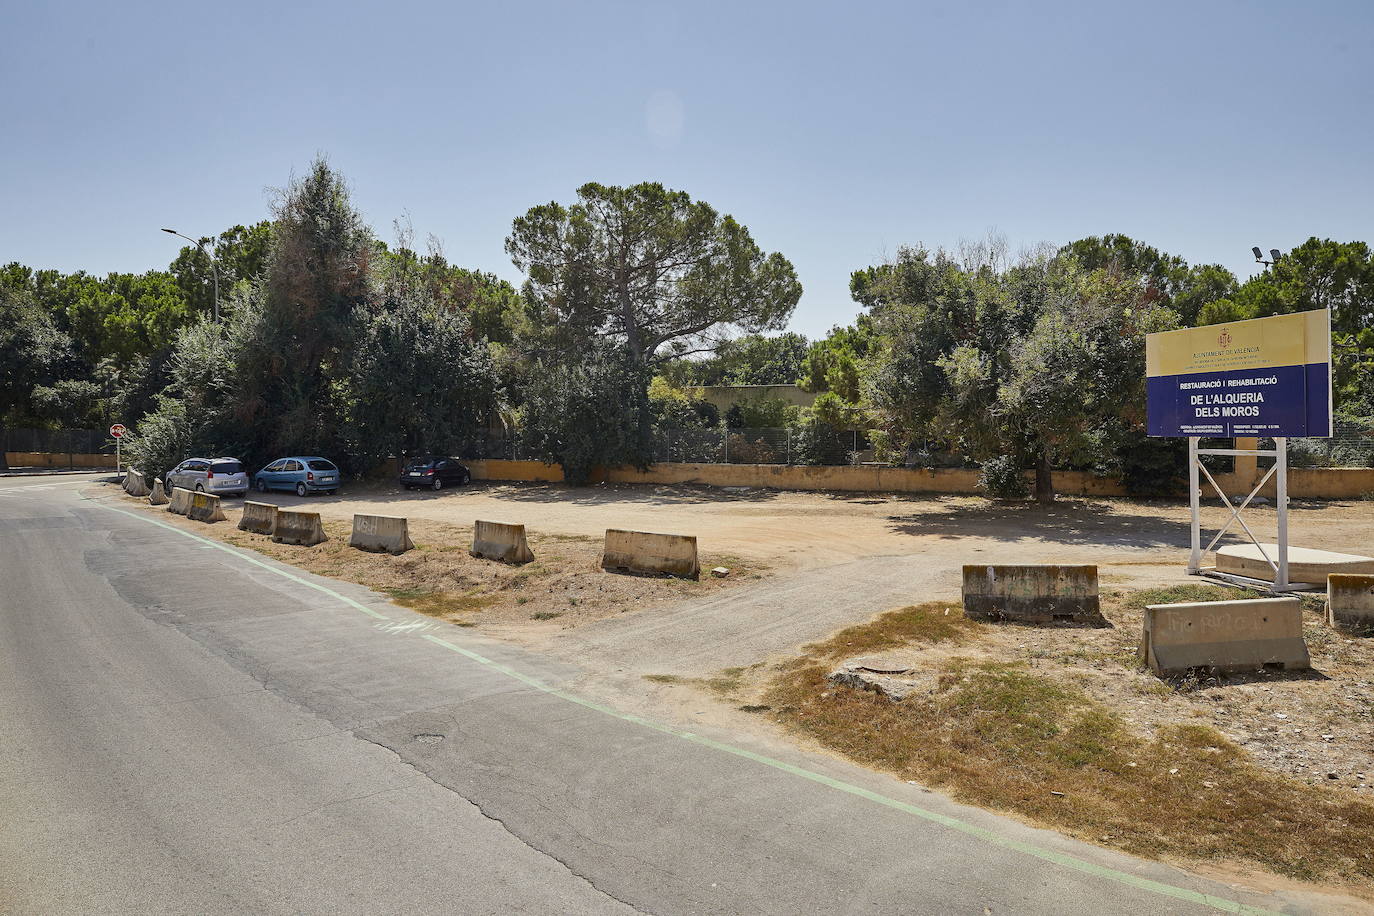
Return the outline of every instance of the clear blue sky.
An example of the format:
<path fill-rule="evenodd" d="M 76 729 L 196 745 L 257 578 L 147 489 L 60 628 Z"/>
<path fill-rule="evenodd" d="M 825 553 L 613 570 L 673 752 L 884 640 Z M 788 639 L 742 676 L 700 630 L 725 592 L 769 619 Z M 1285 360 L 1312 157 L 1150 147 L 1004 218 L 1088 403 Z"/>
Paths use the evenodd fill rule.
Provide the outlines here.
<path fill-rule="evenodd" d="M 738 217 L 766 250 L 779 250 L 795 263 L 806 291 L 792 325 L 811 336 L 853 318 L 847 276 L 909 244 L 948 245 L 998 228 L 1014 246 L 1120 231 L 1196 262 L 1220 262 L 1246 277 L 1251 246 L 1288 248 L 1309 236 L 1374 240 L 1374 4 L 1366 2 L 804 3 L 283 3 L 165 4 L 4 0 L 0 61 L 0 261 L 101 273 L 165 267 L 177 250 L 162 225 L 196 236 L 265 217 L 270 194 L 323 151 L 355 188 L 355 201 L 384 239 L 394 218 L 408 212 L 419 240 L 434 232 L 452 261 L 520 280 L 502 248 L 512 218 L 538 202 L 569 199 L 579 183 L 661 180 Z"/>

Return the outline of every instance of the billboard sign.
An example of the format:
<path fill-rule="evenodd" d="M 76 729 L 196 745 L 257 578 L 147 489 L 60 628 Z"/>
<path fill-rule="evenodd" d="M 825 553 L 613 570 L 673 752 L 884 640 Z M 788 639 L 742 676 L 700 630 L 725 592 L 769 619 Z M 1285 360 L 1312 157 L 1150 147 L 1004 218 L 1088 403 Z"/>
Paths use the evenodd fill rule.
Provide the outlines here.
<path fill-rule="evenodd" d="M 1332 435 L 1330 313 L 1325 309 L 1146 335 L 1148 435 L 1153 436 L 1204 437 L 1328 437 Z"/>

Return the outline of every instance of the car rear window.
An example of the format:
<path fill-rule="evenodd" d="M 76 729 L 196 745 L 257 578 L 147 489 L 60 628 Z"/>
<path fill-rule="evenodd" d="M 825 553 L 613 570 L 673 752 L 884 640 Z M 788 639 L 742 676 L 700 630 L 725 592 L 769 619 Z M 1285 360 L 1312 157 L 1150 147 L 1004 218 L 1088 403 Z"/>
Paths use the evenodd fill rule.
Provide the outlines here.
<path fill-rule="evenodd" d="M 216 473 L 229 474 L 238 474 L 243 470 L 240 461 L 226 460 L 224 461 L 215 461 L 211 463 L 211 470 Z"/>
<path fill-rule="evenodd" d="M 406 465 L 407 469 L 412 469 L 416 470 L 428 468 L 434 463 L 430 460 L 426 459 L 417 459 L 411 461 Z"/>
<path fill-rule="evenodd" d="M 336 466 L 326 460 L 308 460 L 308 465 L 311 470 L 322 471 L 329 471 L 336 470 Z"/>

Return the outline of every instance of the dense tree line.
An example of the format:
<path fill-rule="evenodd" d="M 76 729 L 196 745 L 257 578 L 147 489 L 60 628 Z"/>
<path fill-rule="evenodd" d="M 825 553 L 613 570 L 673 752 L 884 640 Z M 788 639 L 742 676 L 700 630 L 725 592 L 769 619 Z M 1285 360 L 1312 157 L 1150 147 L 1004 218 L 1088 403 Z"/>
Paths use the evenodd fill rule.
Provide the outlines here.
<path fill-rule="evenodd" d="M 539 204 L 514 220 L 505 248 L 528 279 L 519 291 L 489 274 L 452 265 L 437 248 L 420 255 L 403 227 L 391 248 L 379 240 L 353 207 L 343 179 L 322 160 L 279 196 L 272 219 L 229 229 L 210 240 L 220 280 L 222 321 L 213 321 L 212 260 L 200 246 L 185 246 L 165 271 L 97 277 L 8 265 L 0 269 L 0 422 L 78 426 L 121 420 L 136 428 L 132 454 L 151 471 L 161 471 L 189 453 L 233 453 L 254 464 L 287 452 L 326 452 L 357 473 L 387 456 L 453 450 L 498 430 L 520 429 L 525 447 L 581 482 L 597 464 L 647 465 L 654 458 L 654 431 L 792 426 L 793 461 L 844 461 L 861 436 L 886 461 L 982 466 L 989 491 L 1015 496 L 1031 468 L 1039 498 L 1052 498 L 1054 468 L 1081 467 L 1124 478 L 1135 493 L 1168 492 L 1182 467 L 1180 443 L 1144 437 L 1143 340 L 1152 331 L 1327 307 L 1332 310 L 1337 410 L 1343 424 L 1374 424 L 1374 257 L 1365 243 L 1310 239 L 1243 284 L 1220 265 L 1195 265 L 1122 235 L 1092 237 L 1011 257 L 996 238 L 945 251 L 917 246 L 851 275 L 851 293 L 865 312 L 817 341 L 783 330 L 802 292 L 791 263 L 762 249 L 735 218 L 653 182 L 622 188 L 585 184 L 572 202 Z M 818 396 L 806 410 L 760 394 L 722 413 L 695 392 L 698 386 L 794 384 Z"/>
<path fill-rule="evenodd" d="M 1122 478 L 1133 492 L 1145 495 L 1174 491 L 1185 465 L 1181 440 L 1155 440 L 1144 437 L 1144 335 L 1156 331 L 1325 308 L 1332 309 L 1335 396 L 1338 426 L 1374 431 L 1374 259 L 1366 243 L 1310 239 L 1243 284 L 1219 265 L 1195 265 L 1124 236 L 1112 234 L 1030 252 L 1012 261 L 997 242 L 967 245 L 957 252 L 904 248 L 893 261 L 855 271 L 851 279 L 852 296 L 868 310 L 850 327 L 839 328 L 811 346 L 800 384 L 836 402 L 817 401 L 834 414 L 837 401 L 870 428 L 884 458 L 911 463 L 971 463 L 983 466 L 988 489 L 1014 496 L 1022 486 L 1021 469 L 1035 469 L 1037 496 L 1052 499 L 1054 467 L 1079 467 Z M 1299 453 L 1324 448 L 1315 440 L 1296 444 Z"/>

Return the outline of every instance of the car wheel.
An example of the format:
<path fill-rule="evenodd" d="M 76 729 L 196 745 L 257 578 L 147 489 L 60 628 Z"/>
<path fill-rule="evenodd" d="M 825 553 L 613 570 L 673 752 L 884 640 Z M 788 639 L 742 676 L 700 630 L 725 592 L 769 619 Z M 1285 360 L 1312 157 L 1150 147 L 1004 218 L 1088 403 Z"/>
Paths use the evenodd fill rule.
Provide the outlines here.
<path fill-rule="evenodd" d="M 268 487 L 266 481 L 260 479 L 255 483 L 256 489 L 259 493 L 265 493 L 268 491 Z"/>
<path fill-rule="evenodd" d="M 326 491 L 327 495 L 332 496 L 336 494 L 338 490 L 334 489 L 331 489 Z"/>
<path fill-rule="evenodd" d="M 432 483 L 432 490 L 438 491 L 442 489 L 443 485 L 442 478 L 436 475 Z"/>
<path fill-rule="evenodd" d="M 462 476 L 462 485 L 466 485 L 470 483 L 470 473 L 465 472 Z"/>
<path fill-rule="evenodd" d="M 195 488 L 195 492 L 201 492 L 201 493 L 205 492 L 202 484 L 196 484 Z"/>
<path fill-rule="evenodd" d="M 295 490 L 296 494 L 300 497 L 306 497 L 308 493 L 305 483 L 301 482 L 296 485 Z"/>

